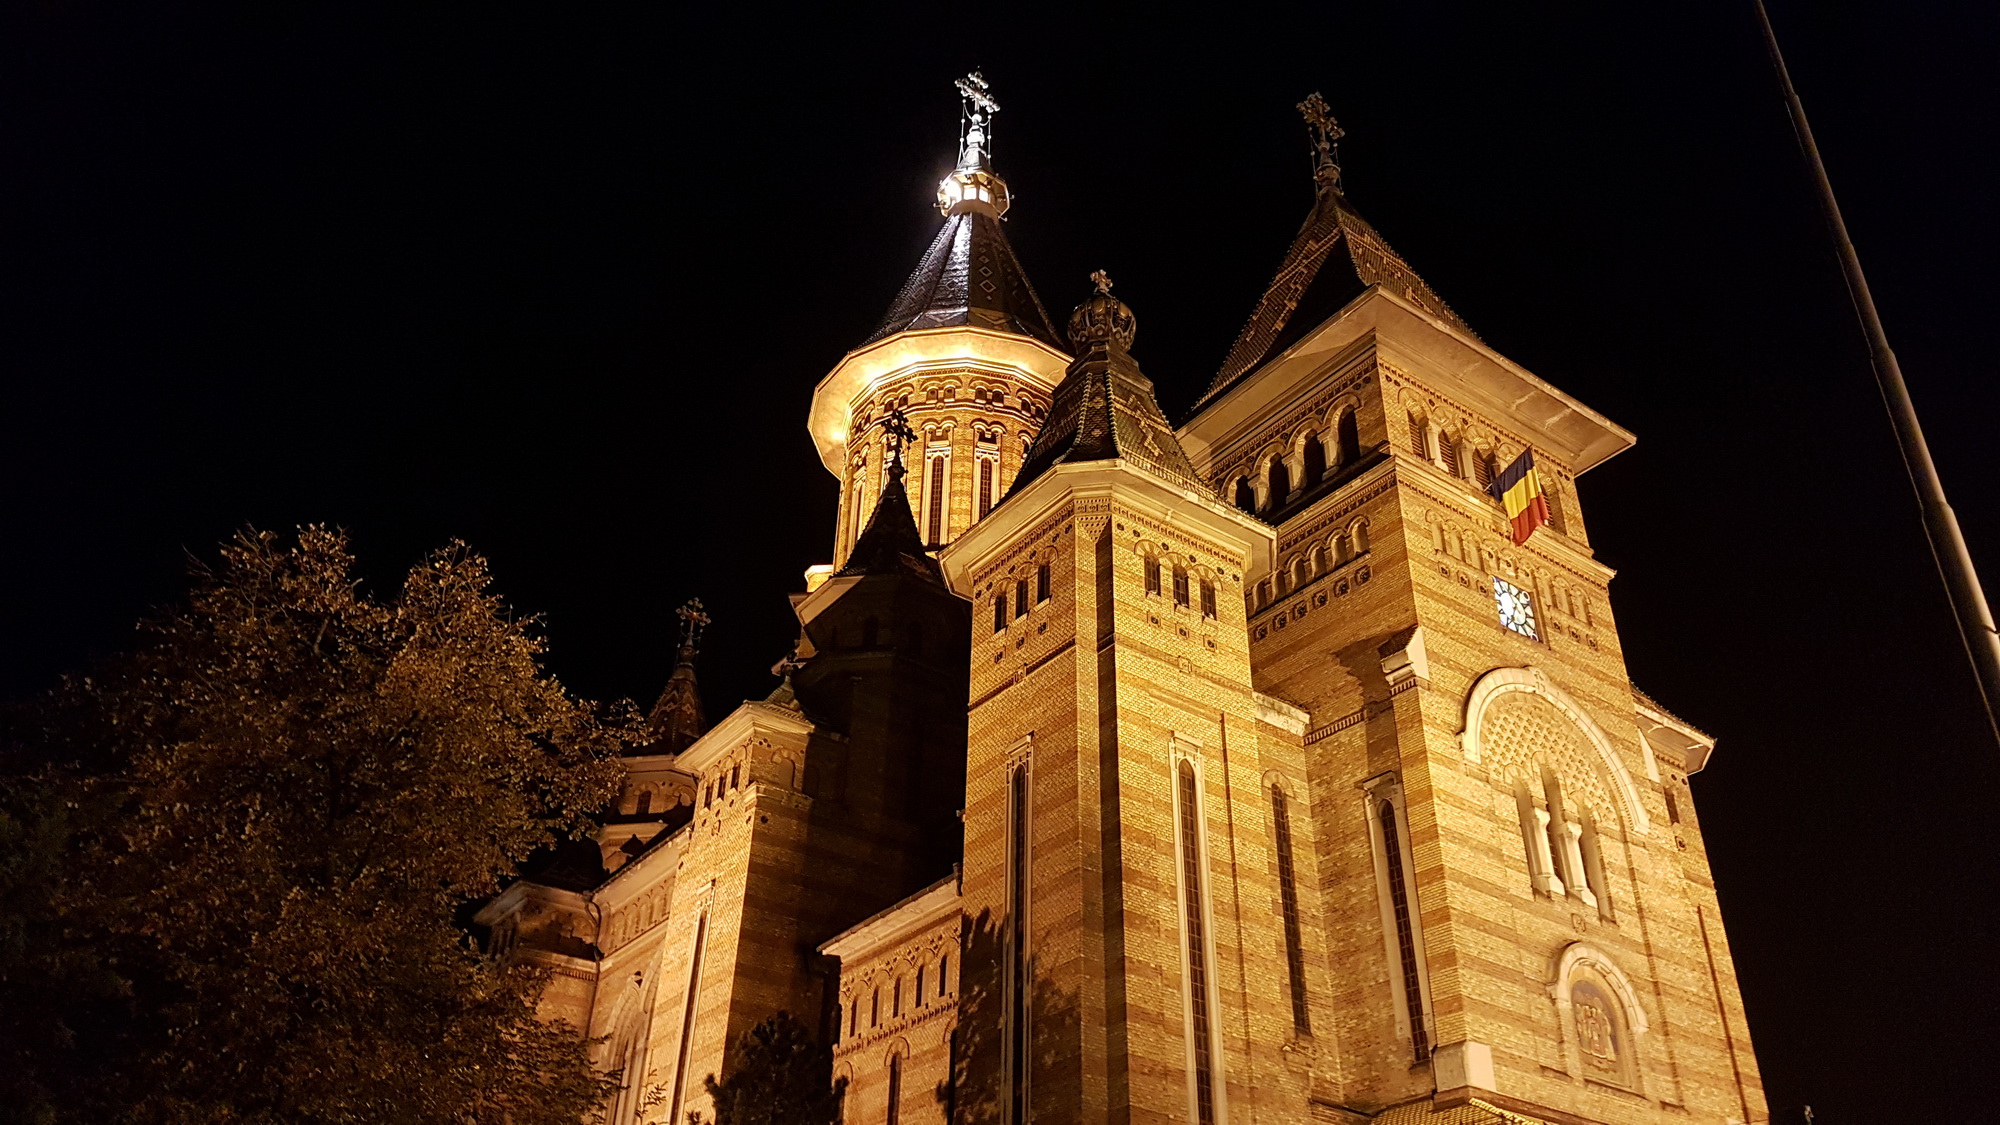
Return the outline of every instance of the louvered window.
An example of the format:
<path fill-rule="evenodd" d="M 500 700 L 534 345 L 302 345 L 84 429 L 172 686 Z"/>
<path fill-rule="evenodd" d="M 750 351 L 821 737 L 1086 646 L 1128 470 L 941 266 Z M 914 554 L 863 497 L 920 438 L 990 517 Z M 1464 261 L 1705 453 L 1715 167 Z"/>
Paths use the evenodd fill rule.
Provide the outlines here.
<path fill-rule="evenodd" d="M 1411 414 L 1408 419 L 1409 425 L 1410 448 L 1418 457 L 1429 459 L 1430 451 L 1426 421 L 1421 415 Z"/>
<path fill-rule="evenodd" d="M 1459 443 L 1456 435 L 1449 432 L 1440 432 L 1438 436 L 1438 449 L 1439 459 L 1445 469 L 1454 475 L 1462 475 L 1458 457 Z"/>
<path fill-rule="evenodd" d="M 1182 760 L 1178 768 L 1178 812 L 1183 892 L 1183 909 L 1189 1009 L 1194 1050 L 1196 1114 L 1198 1125 L 1212 1125 L 1217 1120 L 1213 1060 L 1214 1047 L 1209 989 L 1203 871 L 1199 834 L 1200 818 L 1196 777 L 1191 763 Z"/>
<path fill-rule="evenodd" d="M 1149 556 L 1145 561 L 1145 593 L 1157 595 L 1161 592 L 1161 564 L 1157 558 Z"/>
<path fill-rule="evenodd" d="M 1297 892 L 1293 845 L 1287 798 L 1281 786 L 1272 785 L 1271 792 L 1274 831 L 1280 888 L 1280 902 L 1286 947 L 1287 963 L 1295 1032 L 1302 1037 L 1311 1034 L 1306 988 L 1299 904 Z"/>
<path fill-rule="evenodd" d="M 1188 572 L 1183 568 L 1176 566 L 1173 572 L 1173 597 L 1175 605 L 1184 607 L 1190 604 L 1190 582 Z"/>
<path fill-rule="evenodd" d="M 1482 489 L 1490 488 L 1495 478 L 1496 472 L 1494 455 L 1490 451 L 1476 450 L 1473 455 L 1474 483 Z"/>
<path fill-rule="evenodd" d="M 1209 582 L 1205 581 L 1200 584 L 1201 611 L 1204 618 L 1214 618 L 1218 617 L 1216 590 L 1215 586 Z"/>

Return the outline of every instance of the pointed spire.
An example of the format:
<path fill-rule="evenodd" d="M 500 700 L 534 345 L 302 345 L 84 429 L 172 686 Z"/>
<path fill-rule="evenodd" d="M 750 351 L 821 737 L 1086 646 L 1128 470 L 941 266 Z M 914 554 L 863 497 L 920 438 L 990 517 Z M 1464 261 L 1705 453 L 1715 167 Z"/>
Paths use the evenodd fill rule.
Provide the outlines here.
<path fill-rule="evenodd" d="M 694 668 L 703 631 L 710 622 L 699 599 L 693 599 L 675 611 L 681 622 L 681 636 L 676 665 L 649 716 L 648 725 L 654 740 L 645 748 L 648 753 L 680 753 L 705 733 L 706 725 Z"/>
<path fill-rule="evenodd" d="M 891 409 L 883 423 L 888 459 L 885 484 L 868 523 L 856 540 L 845 564 L 835 577 L 906 574 L 943 584 L 942 570 L 924 546 L 903 482 L 906 472 L 902 459 L 902 446 L 916 437 L 901 409 Z"/>
<path fill-rule="evenodd" d="M 1157 403 L 1152 385 L 1128 351 L 1136 337 L 1136 317 L 1125 303 L 1111 294 L 1112 280 L 1101 269 L 1091 275 L 1095 291 L 1073 311 L 1067 330 L 1075 359 L 1054 393 L 1051 408 L 1008 493 L 1010 497 L 1057 464 L 1124 460 L 1188 489 L 1208 491 Z"/>
<path fill-rule="evenodd" d="M 1379 286 L 1471 338 L 1478 339 L 1469 327 L 1349 204 L 1342 188 L 1337 142 L 1345 134 L 1331 116 L 1323 98 L 1317 92 L 1296 106 L 1306 123 L 1314 160 L 1315 203 L 1273 280 L 1268 285 L 1208 389 L 1195 406 L 1196 413 L 1252 371 L 1285 352 L 1372 286 Z"/>
<path fill-rule="evenodd" d="M 864 347 L 901 332 L 949 327 L 970 326 L 1030 337 L 1059 350 L 1060 338 L 1002 231 L 1000 220 L 1011 204 L 1008 186 L 991 168 L 991 120 L 1001 107 L 990 95 L 987 82 L 976 72 L 957 82 L 963 107 L 957 167 L 940 182 L 936 204 L 946 219 L 937 236 Z"/>

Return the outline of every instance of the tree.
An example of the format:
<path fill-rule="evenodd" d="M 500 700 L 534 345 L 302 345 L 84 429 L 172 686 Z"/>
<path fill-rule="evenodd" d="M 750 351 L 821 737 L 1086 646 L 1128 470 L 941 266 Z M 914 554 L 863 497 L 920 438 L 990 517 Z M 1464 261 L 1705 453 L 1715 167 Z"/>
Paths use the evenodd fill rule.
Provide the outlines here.
<path fill-rule="evenodd" d="M 799 1019 L 782 1010 L 744 1033 L 736 1044 L 725 1078 L 719 1082 L 713 1073 L 705 1078 L 705 1087 L 714 1104 L 715 1125 L 837 1125 L 847 1082 L 831 1080 L 832 1054 Z"/>
<path fill-rule="evenodd" d="M 96 927 L 78 938 L 113 951 L 136 995 L 116 1119 L 138 1122 L 460 1123 L 505 1117 L 515 1125 L 572 1125 L 595 1110 L 605 1090 L 578 1031 L 537 1021 L 540 975 L 482 957 L 455 919 L 467 902 L 492 894 L 529 854 L 575 833 L 617 790 L 617 753 L 638 730 L 628 709 L 607 715 L 573 698 L 539 666 L 545 643 L 491 592 L 487 563 L 458 543 L 425 558 L 390 602 L 364 594 L 344 535 L 307 527 L 292 542 L 250 531 L 224 546 L 217 566 L 198 569 L 187 605 L 143 624 L 144 644 L 96 676 L 68 681 L 47 709 L 44 754 L 72 758 L 118 809 L 75 847 L 71 877 L 59 894 L 68 913 Z"/>

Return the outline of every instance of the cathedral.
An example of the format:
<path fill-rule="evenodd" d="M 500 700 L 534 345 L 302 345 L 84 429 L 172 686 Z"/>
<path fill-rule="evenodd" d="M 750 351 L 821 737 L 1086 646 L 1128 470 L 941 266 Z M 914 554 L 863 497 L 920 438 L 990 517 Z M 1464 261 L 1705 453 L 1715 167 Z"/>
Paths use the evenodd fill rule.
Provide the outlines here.
<path fill-rule="evenodd" d="M 1634 687 L 1575 478 L 1634 444 L 1630 432 L 1488 347 L 1359 214 L 1341 186 L 1336 125 L 1317 94 L 1302 105 L 1314 165 L 1312 209 L 1190 417 L 1169 422 L 1133 350 L 1139 320 L 1100 271 L 1066 320 L 1052 319 L 1006 237 L 1010 192 L 990 156 L 996 101 L 978 74 L 965 78 L 958 162 L 937 193 L 942 226 L 880 323 L 817 383 L 806 427 L 841 496 L 830 556 L 791 596 L 801 635 L 772 694 L 706 722 L 693 670 L 705 616 L 686 607 L 680 658 L 599 832 L 505 890 L 479 913 L 493 950 L 549 969 L 544 1015 L 574 1025 L 623 1084 L 606 1109 L 609 1125 L 676 1125 L 715 1117 L 703 1079 L 730 1073 L 738 1038 L 781 1011 L 804 1021 L 830 1049 L 847 1125 L 1714 1123 L 1768 1120 L 1741 999 L 1687 778 L 1707 765 L 1715 742 Z"/>

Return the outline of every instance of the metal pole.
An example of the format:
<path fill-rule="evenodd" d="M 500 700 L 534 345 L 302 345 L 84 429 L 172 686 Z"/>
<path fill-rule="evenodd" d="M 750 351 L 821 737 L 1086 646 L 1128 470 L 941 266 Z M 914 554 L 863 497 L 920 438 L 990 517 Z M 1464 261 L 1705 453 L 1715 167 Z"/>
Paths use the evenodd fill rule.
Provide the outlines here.
<path fill-rule="evenodd" d="M 1852 304 L 1868 339 L 1872 367 L 1909 478 L 1917 496 L 1929 545 L 1952 607 L 1966 652 L 1973 665 L 1991 729 L 2000 741 L 2000 640 L 1974 565 L 1935 468 L 1897 360 L 1890 347 L 1798 95 L 1791 82 L 1763 1 L 1753 0 L 1775 72 L 1780 83 L 1801 152 L 1815 180 L 1830 235 L 1834 241 Z"/>

